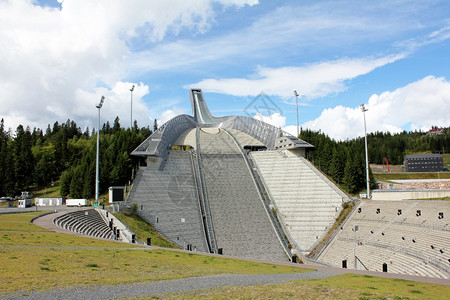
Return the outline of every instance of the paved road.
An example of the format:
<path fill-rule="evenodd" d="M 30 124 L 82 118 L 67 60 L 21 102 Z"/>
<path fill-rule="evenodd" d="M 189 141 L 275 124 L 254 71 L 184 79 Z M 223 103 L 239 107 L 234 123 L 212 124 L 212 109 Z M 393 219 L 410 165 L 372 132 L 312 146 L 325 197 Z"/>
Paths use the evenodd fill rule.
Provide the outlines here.
<path fill-rule="evenodd" d="M 335 274 L 315 271 L 313 272 L 285 274 L 253 275 L 228 275 L 230 274 L 199 277 L 194 277 L 181 279 L 132 284 L 108 285 L 89 287 L 84 287 L 70 288 L 41 292 L 16 293 L 2 296 L 2 299 L 31 299 L 35 300 L 52 299 L 108 299 L 119 298 L 148 297 L 170 293 L 185 293 L 196 290 L 228 286 L 245 286 L 271 284 L 285 282 L 292 280 L 299 280 L 328 277 Z"/>

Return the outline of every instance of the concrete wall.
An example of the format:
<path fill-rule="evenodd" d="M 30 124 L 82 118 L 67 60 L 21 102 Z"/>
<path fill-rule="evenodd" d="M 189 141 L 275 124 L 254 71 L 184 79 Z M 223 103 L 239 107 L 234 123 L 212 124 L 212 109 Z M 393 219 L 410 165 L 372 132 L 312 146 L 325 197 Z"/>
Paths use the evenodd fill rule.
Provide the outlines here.
<path fill-rule="evenodd" d="M 407 200 L 424 199 L 437 198 L 450 197 L 450 190 L 414 190 L 409 190 L 374 190 L 372 194 L 372 200 Z"/>

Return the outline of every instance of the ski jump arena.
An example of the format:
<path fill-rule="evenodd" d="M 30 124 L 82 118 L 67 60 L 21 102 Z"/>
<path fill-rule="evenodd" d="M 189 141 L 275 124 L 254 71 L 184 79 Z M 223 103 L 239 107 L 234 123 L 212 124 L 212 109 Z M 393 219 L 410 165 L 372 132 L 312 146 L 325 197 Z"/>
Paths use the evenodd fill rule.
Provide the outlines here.
<path fill-rule="evenodd" d="M 163 125 L 133 151 L 132 155 L 140 157 L 142 162 L 127 200 L 128 205 L 135 205 L 139 214 L 170 241 L 187 250 L 268 261 L 298 261 L 354 269 L 379 271 L 450 279 L 450 252 L 449 201 L 357 201 L 352 212 L 336 230 L 330 230 L 345 203 L 352 200 L 306 159 L 306 155 L 314 146 L 289 134 L 274 126 L 250 117 L 240 116 L 214 117 L 207 107 L 201 90 L 191 89 L 190 94 L 193 115 L 179 115 Z"/>

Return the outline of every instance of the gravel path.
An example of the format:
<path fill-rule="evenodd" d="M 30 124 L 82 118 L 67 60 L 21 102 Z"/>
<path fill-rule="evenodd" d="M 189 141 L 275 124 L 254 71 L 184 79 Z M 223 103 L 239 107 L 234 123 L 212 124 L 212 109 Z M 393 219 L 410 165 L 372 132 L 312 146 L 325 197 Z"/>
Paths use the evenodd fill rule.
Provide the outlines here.
<path fill-rule="evenodd" d="M 261 285 L 279 283 L 294 280 L 301 280 L 328 277 L 336 274 L 314 271 L 314 272 L 282 274 L 252 275 L 234 275 L 230 274 L 199 277 L 194 277 L 182 279 L 170 280 L 142 283 L 111 285 L 106 285 L 86 287 L 69 288 L 40 292 L 26 292 L 10 294 L 1 296 L 2 299 L 77 299 L 81 299 L 85 300 L 90 299 L 106 299 L 136 297 L 146 297 L 170 293 L 185 293 L 191 291 L 202 289 L 208 289 L 217 287 L 232 286 L 242 286 Z"/>

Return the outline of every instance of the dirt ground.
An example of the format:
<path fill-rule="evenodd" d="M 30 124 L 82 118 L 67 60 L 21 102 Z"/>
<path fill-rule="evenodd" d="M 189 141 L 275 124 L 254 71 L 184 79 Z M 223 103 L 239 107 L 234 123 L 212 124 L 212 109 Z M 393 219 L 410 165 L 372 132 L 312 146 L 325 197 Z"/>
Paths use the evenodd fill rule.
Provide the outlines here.
<path fill-rule="evenodd" d="M 371 164 L 370 166 L 372 170 L 373 173 L 386 173 L 388 172 L 387 165 L 379 165 Z M 404 172 L 403 167 L 403 165 L 390 165 L 390 172 L 395 173 Z"/>

